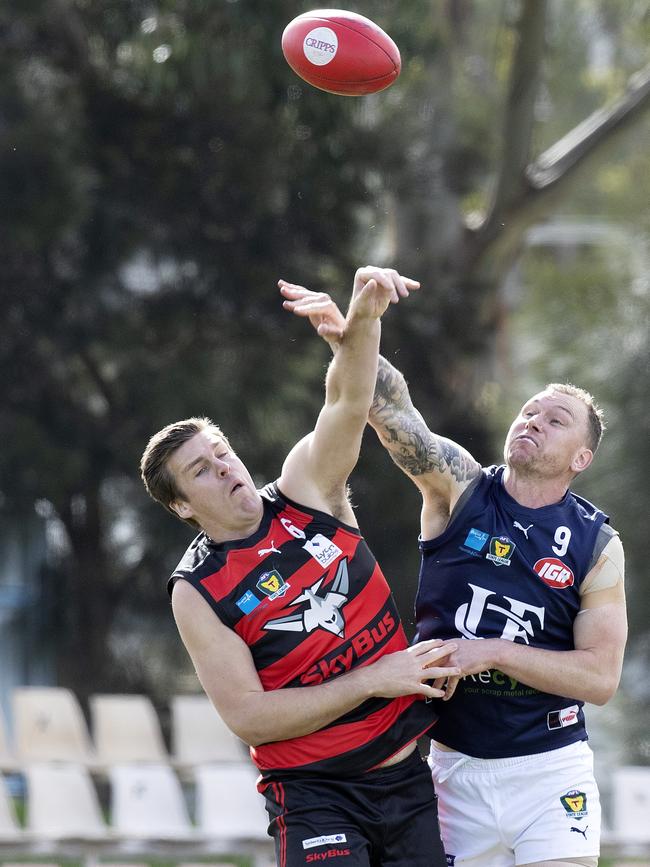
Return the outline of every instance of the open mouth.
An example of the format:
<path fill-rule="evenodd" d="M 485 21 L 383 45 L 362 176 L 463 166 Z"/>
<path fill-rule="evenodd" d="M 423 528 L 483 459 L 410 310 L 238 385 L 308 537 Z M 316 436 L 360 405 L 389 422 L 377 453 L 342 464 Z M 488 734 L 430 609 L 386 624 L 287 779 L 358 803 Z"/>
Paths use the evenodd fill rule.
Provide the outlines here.
<path fill-rule="evenodd" d="M 537 448 L 538 444 L 531 436 L 524 434 L 517 437 L 516 436 L 516 440 L 521 441 L 526 441 L 532 443 Z"/>
<path fill-rule="evenodd" d="M 231 495 L 235 493 L 240 489 L 243 488 L 243 484 L 239 482 L 236 482 L 231 489 L 230 493 Z"/>

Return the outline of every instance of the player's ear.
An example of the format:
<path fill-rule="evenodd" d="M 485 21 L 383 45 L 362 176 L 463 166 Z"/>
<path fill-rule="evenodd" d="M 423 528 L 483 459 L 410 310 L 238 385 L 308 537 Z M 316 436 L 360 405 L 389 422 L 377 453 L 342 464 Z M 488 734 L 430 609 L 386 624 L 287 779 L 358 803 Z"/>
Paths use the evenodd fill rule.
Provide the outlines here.
<path fill-rule="evenodd" d="M 192 517 L 193 515 L 191 508 L 187 502 L 183 500 L 177 499 L 169 504 L 171 510 L 175 512 L 181 519 L 186 520 Z"/>
<path fill-rule="evenodd" d="M 593 452 L 585 446 L 580 448 L 576 453 L 572 461 L 571 466 L 572 471 L 576 473 L 582 472 L 588 468 L 592 461 L 594 456 Z"/>

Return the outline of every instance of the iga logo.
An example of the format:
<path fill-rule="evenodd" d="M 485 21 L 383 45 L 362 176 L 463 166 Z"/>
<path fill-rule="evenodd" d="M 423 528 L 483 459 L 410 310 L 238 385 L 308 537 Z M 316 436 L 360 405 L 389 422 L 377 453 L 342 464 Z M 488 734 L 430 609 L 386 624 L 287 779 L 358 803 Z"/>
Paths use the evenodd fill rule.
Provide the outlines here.
<path fill-rule="evenodd" d="M 556 558 L 548 557 L 538 560 L 534 565 L 534 570 L 544 582 L 548 586 L 557 589 L 563 589 L 574 585 L 574 575 L 571 569 L 565 565 L 562 561 Z"/>

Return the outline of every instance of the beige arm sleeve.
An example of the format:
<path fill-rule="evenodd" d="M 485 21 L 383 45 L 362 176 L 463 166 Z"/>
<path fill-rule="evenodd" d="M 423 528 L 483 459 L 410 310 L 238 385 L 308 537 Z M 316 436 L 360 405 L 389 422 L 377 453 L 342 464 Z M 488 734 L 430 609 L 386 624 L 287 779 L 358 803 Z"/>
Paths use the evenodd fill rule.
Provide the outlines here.
<path fill-rule="evenodd" d="M 593 592 L 613 588 L 624 583 L 624 554 L 623 547 L 618 534 L 612 536 L 604 548 L 599 558 L 582 583 L 579 595 L 584 596 Z"/>

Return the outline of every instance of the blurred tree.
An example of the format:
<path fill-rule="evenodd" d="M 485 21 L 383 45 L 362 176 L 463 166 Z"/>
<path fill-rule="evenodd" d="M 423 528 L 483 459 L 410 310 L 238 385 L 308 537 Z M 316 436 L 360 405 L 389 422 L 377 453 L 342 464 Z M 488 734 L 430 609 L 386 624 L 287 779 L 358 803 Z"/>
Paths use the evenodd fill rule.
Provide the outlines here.
<path fill-rule="evenodd" d="M 528 243 L 529 227 L 561 213 L 606 214 L 649 237 L 648 142 L 650 87 L 647 47 L 650 31 L 650 6 L 603 2 L 448 3 L 444 12 L 427 4 L 404 4 L 390 30 L 410 60 L 402 74 L 404 92 L 387 91 L 391 128 L 400 130 L 399 136 L 385 134 L 385 203 L 390 216 L 383 242 L 384 255 L 421 279 L 425 287 L 415 303 L 403 307 L 384 333 L 384 345 L 407 375 L 417 406 L 435 429 L 464 444 L 481 462 L 499 460 L 500 442 L 515 407 L 541 384 L 527 367 L 502 363 L 509 344 L 517 338 L 517 324 L 510 321 L 512 302 L 506 295 L 507 277 Z M 401 607 L 406 612 L 414 591 L 418 557 L 414 532 L 406 553 L 400 543 L 413 525 L 419 499 L 403 479 L 382 479 L 383 496 L 376 496 L 376 481 L 367 472 L 363 488 L 356 482 L 362 525 L 383 530 L 373 547 L 390 574 L 408 577 Z M 563 306 L 581 301 L 585 282 L 543 283 L 548 329 L 564 321 Z M 611 395 L 599 358 L 609 358 L 612 344 L 583 342 L 574 353 L 601 375 L 587 379 L 596 394 Z M 607 281 L 607 293 L 621 294 L 621 309 L 635 290 L 632 280 L 599 265 L 599 279 Z M 586 330 L 598 319 L 603 331 L 609 326 L 608 313 L 592 299 L 582 327 Z M 519 323 L 522 342 L 544 334 L 539 321 Z M 566 351 L 556 377 L 568 377 L 572 352 Z M 394 500 L 405 503 L 404 519 L 395 518 Z M 648 342 L 637 344 L 634 363 L 639 364 Z M 380 460 L 372 449 L 361 461 Z"/>
<path fill-rule="evenodd" d="M 558 209 L 575 191 L 579 168 L 589 167 L 591 189 L 607 176 L 623 190 L 635 184 L 614 147 L 649 104 L 648 74 L 624 84 L 643 65 L 649 18 L 618 0 L 502 2 L 370 0 L 352 6 L 387 27 L 402 49 L 405 64 L 400 81 L 387 92 L 359 100 L 340 99 L 301 84 L 279 53 L 282 27 L 301 10 L 295 2 L 174 0 L 29 0 L 18 14 L 0 5 L 0 101 L 2 240 L 5 259 L 0 288 L 5 313 L 0 368 L 5 390 L 0 426 L 5 448 L 0 458 L 0 486 L 6 508 L 23 514 L 35 507 L 48 518 L 56 548 L 60 680 L 80 693 L 113 688 L 149 689 L 170 675 L 158 649 L 172 631 L 162 586 L 188 536 L 147 500 L 134 470 L 148 435 L 170 420 L 193 413 L 208 413 L 222 423 L 261 482 L 278 473 L 286 447 L 311 426 L 320 401 L 325 348 L 281 311 L 273 284 L 280 275 L 309 285 L 345 287 L 363 259 L 390 263 L 424 282 L 422 294 L 388 318 L 384 345 L 410 378 L 417 403 L 436 428 L 466 445 L 482 461 L 491 458 L 497 411 L 512 386 L 498 381 L 497 350 L 508 310 L 501 287 L 533 224 Z M 395 472 L 377 473 L 384 460 L 371 436 L 353 485 L 362 525 L 394 586 L 403 612 L 411 609 L 417 568 L 415 491 Z M 594 75 L 593 27 L 604 39 L 608 75 Z"/>
<path fill-rule="evenodd" d="M 0 466 L 0 486 L 8 510 L 31 510 L 35 502 L 51 522 L 62 555 L 57 576 L 61 631 L 55 642 L 62 681 L 83 693 L 124 683 L 126 670 L 135 688 L 145 688 L 149 673 L 132 659 L 115 668 L 108 644 L 118 613 L 165 610 L 162 582 L 188 533 L 147 508 L 135 468 L 149 435 L 169 420 L 193 413 L 213 413 L 226 428 L 239 430 L 238 447 L 277 474 L 286 444 L 308 428 L 320 399 L 319 374 L 325 355 L 315 340 L 292 355 L 283 336 L 287 325 L 274 284 L 278 276 L 351 273 L 350 211 L 365 189 L 355 161 L 340 170 L 337 155 L 346 150 L 346 134 L 331 136 L 336 100 L 315 101 L 297 118 L 302 91 L 281 59 L 278 38 L 294 4 L 141 3 L 44 1 L 25 4 L 20 16 L 2 8 L 0 83 L 2 98 L 4 157 L 0 171 L 5 260 L 0 289 L 6 314 L 0 361 L 5 397 L 0 427 L 7 449 Z M 286 392 L 294 410 L 285 419 L 277 393 Z"/>

